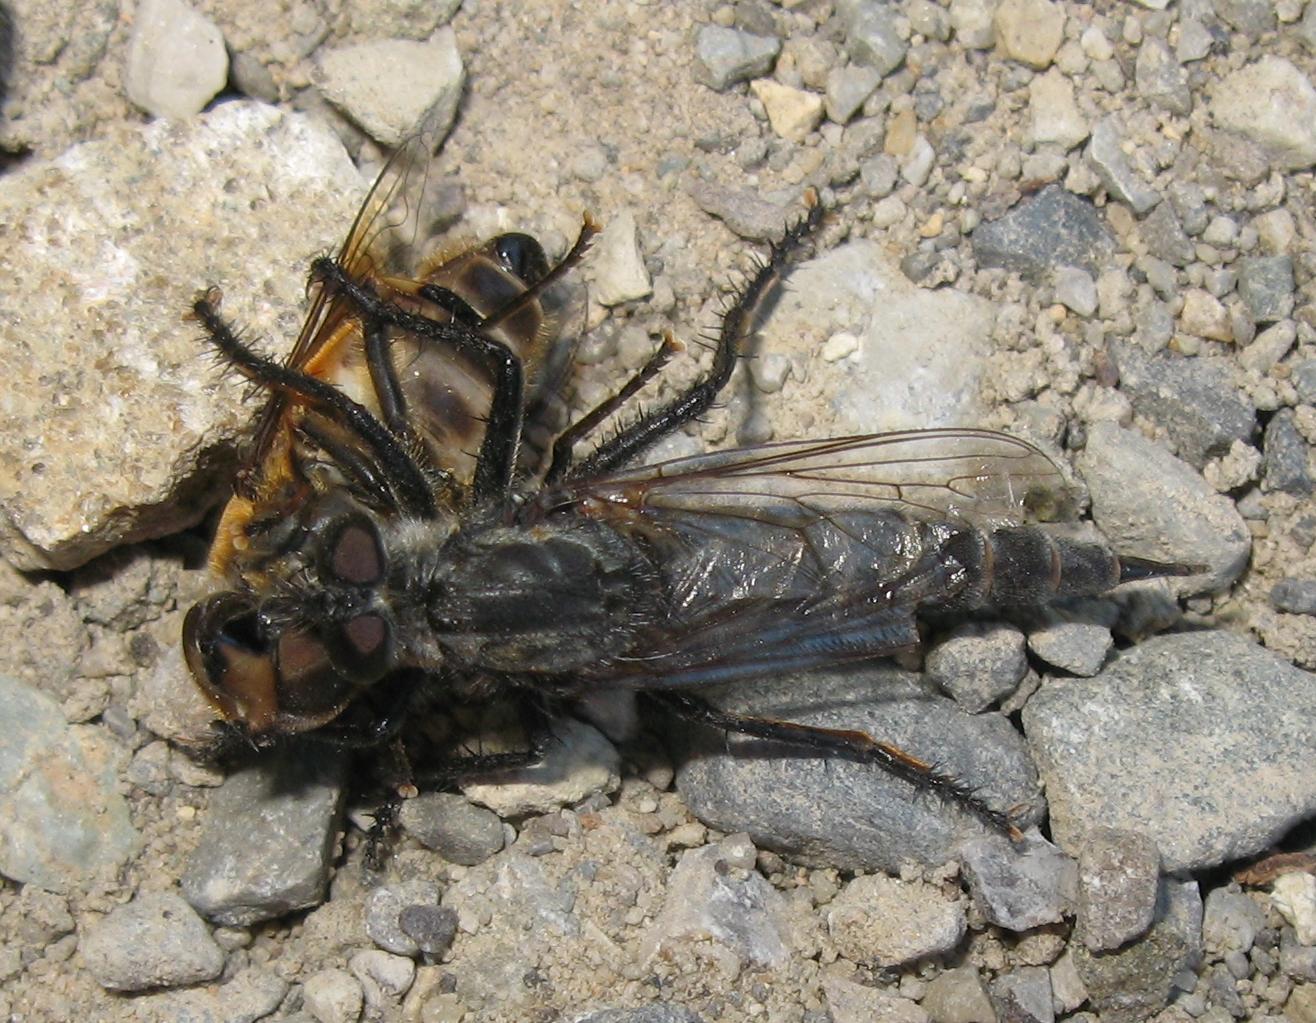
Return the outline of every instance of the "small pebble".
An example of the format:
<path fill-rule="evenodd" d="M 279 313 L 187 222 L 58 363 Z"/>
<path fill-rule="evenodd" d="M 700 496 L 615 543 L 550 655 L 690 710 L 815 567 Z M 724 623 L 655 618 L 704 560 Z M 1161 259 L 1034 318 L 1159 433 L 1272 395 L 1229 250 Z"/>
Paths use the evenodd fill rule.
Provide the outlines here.
<path fill-rule="evenodd" d="M 215 979 L 223 969 L 225 955 L 212 938 L 205 924 L 189 904 L 176 894 L 161 892 L 140 895 L 130 903 L 116 909 L 88 930 L 80 945 L 82 959 L 99 984 L 111 990 L 131 992 L 160 987 L 177 987 Z"/>
<path fill-rule="evenodd" d="M 303 984 L 304 1007 L 318 1023 L 356 1023 L 360 1016 L 364 1003 L 364 995 L 361 985 L 350 973 L 341 969 L 332 968 L 322 970 L 309 976 Z"/>
<path fill-rule="evenodd" d="M 622 210 L 611 218 L 592 246 L 592 266 L 594 286 L 591 296 L 603 306 L 613 306 L 645 297 L 651 293 L 652 283 L 640 249 L 636 220 L 631 210 Z"/>
<path fill-rule="evenodd" d="M 757 98 L 762 102 L 770 124 L 776 134 L 787 140 L 801 142 L 818 126 L 824 112 L 824 99 L 818 94 L 778 83 L 769 79 L 758 79 L 751 83 L 751 88 Z"/>
<path fill-rule="evenodd" d="M 706 25 L 700 29 L 696 38 L 696 56 L 702 70 L 701 81 L 720 92 L 739 82 L 761 77 L 769 73 L 781 48 L 780 40 L 716 25 Z"/>
<path fill-rule="evenodd" d="M 1269 595 L 1271 603 L 1279 610 L 1293 614 L 1316 615 L 1316 580 L 1287 578 L 1275 584 Z"/>

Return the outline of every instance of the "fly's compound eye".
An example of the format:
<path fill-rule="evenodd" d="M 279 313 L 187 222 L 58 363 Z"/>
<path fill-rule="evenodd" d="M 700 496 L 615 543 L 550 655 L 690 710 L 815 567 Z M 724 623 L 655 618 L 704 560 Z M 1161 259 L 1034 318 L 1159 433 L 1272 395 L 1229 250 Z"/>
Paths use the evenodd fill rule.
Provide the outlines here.
<path fill-rule="evenodd" d="M 360 692 L 360 686 L 383 676 L 391 656 L 391 629 L 355 626 L 356 619 L 328 626 L 330 634 L 327 641 L 311 630 L 295 626 L 277 630 L 268 627 L 251 598 L 235 593 L 220 593 L 192 607 L 185 620 L 183 638 L 186 661 L 200 689 L 226 720 L 245 725 L 254 734 L 300 732 L 316 728 L 336 718 Z M 355 630 L 359 637 L 340 658 L 337 646 Z"/>
<path fill-rule="evenodd" d="M 377 529 L 367 517 L 349 514 L 332 524 L 326 534 L 327 543 L 323 546 L 320 568 L 321 578 L 346 586 L 365 587 L 376 585 L 383 581 L 387 570 L 386 556 Z"/>
<path fill-rule="evenodd" d="M 324 638 L 330 659 L 338 672 L 358 686 L 368 686 L 377 681 L 392 668 L 394 647 L 392 625 L 381 613 L 369 611 L 325 627 Z"/>
<path fill-rule="evenodd" d="M 514 232 L 497 236 L 493 241 L 493 248 L 500 265 L 528 286 L 533 285 L 549 274 L 549 265 L 542 246 L 532 236 L 522 233 Z"/>
<path fill-rule="evenodd" d="M 358 686 L 370 685 L 389 671 L 392 665 L 394 647 L 392 625 L 384 613 L 373 608 L 320 624 L 317 634 L 323 637 L 324 648 L 336 671 Z M 331 523 L 325 531 L 320 564 L 320 577 L 322 581 L 357 590 L 367 590 L 384 582 L 387 572 L 387 560 L 379 532 L 367 516 L 348 514 Z"/>

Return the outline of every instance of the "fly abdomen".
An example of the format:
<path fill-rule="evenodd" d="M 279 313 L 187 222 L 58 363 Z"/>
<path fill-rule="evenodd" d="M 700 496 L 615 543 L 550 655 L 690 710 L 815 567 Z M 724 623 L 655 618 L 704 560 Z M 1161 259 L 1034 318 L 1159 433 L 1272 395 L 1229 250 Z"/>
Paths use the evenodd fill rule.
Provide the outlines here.
<path fill-rule="evenodd" d="M 1120 559 L 1104 544 L 1055 535 L 1035 526 L 1001 528 L 989 533 L 962 529 L 950 537 L 942 549 L 963 566 L 968 582 L 953 604 L 964 608 L 1038 606 L 1067 598 L 1102 594 L 1123 580 Z"/>

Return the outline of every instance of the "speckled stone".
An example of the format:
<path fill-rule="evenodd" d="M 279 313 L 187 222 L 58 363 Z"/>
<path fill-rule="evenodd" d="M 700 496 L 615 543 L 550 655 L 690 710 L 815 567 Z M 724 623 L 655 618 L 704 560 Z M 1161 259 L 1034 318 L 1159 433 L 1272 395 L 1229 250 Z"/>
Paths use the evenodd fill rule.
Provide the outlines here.
<path fill-rule="evenodd" d="M 198 478 L 198 467 L 231 466 L 235 434 L 252 416 L 241 380 L 223 374 L 205 357 L 197 326 L 183 320 L 199 288 L 212 284 L 227 288 L 225 311 L 253 336 L 292 340 L 304 313 L 306 264 L 344 235 L 365 186 L 337 138 L 324 125 L 256 103 L 233 102 L 187 124 L 120 129 L 106 139 L 78 146 L 53 162 L 32 164 L 7 177 L 0 203 L 0 274 L 9 284 L 0 295 L 0 362 L 9 398 L 0 410 L 0 554 L 17 567 L 69 569 L 120 543 L 172 533 L 197 521 L 214 485 Z M 245 298 L 244 288 L 260 292 L 260 303 Z"/>

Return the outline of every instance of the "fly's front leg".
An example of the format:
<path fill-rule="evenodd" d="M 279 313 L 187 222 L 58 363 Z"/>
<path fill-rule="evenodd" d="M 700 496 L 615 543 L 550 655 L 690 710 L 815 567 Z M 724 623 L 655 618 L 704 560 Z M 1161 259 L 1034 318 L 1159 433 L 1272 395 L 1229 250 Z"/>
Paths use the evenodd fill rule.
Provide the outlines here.
<path fill-rule="evenodd" d="M 672 356 L 683 347 L 670 332 L 666 332 L 659 347 L 623 387 L 570 426 L 554 442 L 550 467 L 544 481 L 550 484 L 560 481 L 571 467 L 575 445 L 633 397 L 656 375 Z"/>
<path fill-rule="evenodd" d="M 879 741 L 859 730 L 827 728 L 727 712 L 686 693 L 651 692 L 647 694 L 681 718 L 716 728 L 774 742 L 791 748 L 804 755 L 828 756 L 876 766 L 913 786 L 965 811 L 992 829 L 1018 842 L 1023 835 L 1007 814 L 988 806 L 963 782 L 939 770 L 933 765 L 891 744 Z"/>
<path fill-rule="evenodd" d="M 401 510 L 422 517 L 432 517 L 436 511 L 432 489 L 421 468 L 396 435 L 367 409 L 327 382 L 284 365 L 259 353 L 240 336 L 219 313 L 220 294 L 217 289 L 209 289 L 196 298 L 192 307 L 192 315 L 204 328 L 211 344 L 227 362 L 246 378 L 275 394 L 318 410 L 360 439 L 386 472 L 382 474 L 392 481 L 390 502 Z M 336 267 L 332 260 L 323 261 Z"/>
<path fill-rule="evenodd" d="M 334 259 L 322 258 L 312 263 L 312 279 L 349 299 L 361 312 L 363 317 L 384 326 L 392 326 L 417 337 L 479 358 L 492 368 L 493 392 L 473 481 L 472 503 L 479 504 L 505 495 L 510 488 L 520 437 L 524 403 L 524 374 L 520 359 L 508 346 L 487 336 L 468 325 L 455 322 L 444 323 L 406 311 L 382 298 L 371 288 L 354 279 Z"/>
<path fill-rule="evenodd" d="M 649 446 L 704 413 L 727 385 L 747 339 L 753 331 L 759 308 L 766 295 L 779 280 L 798 251 L 822 222 L 824 212 L 814 192 L 807 197 L 811 205 L 804 219 L 789 229 L 748 282 L 725 315 L 717 339 L 712 367 L 707 375 L 667 405 L 643 416 L 600 447 L 567 474 L 566 479 L 582 479 L 600 475 L 624 465 Z"/>

